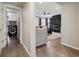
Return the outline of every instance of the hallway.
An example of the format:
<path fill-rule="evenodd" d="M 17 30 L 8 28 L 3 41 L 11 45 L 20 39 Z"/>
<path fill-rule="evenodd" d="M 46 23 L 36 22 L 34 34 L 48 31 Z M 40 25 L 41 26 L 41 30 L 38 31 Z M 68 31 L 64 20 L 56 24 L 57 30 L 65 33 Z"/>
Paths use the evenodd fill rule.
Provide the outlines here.
<path fill-rule="evenodd" d="M 10 40 L 8 44 L 7 43 L 6 47 L 3 48 L 1 53 L 1 57 L 29 57 L 28 53 L 26 51 L 23 47 L 18 38 L 16 37 L 12 37 L 8 40 Z"/>

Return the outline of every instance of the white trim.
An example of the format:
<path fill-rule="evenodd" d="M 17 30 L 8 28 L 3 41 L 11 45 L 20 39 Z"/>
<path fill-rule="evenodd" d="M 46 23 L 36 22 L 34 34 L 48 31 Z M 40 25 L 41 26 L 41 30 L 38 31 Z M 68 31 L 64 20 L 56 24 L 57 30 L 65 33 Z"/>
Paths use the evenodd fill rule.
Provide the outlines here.
<path fill-rule="evenodd" d="M 61 44 L 69 47 L 74 49 L 79 50 L 79 48 L 68 44 L 67 43 L 61 42 Z"/>
<path fill-rule="evenodd" d="M 19 41 L 22 41 L 22 9 L 21 8 L 17 11 L 19 11 L 18 16 L 19 19 L 17 21 L 17 25 L 19 24 L 18 21 L 20 22 L 20 37 L 18 34 L 19 32 L 17 32 L 17 37 L 21 40 Z M 18 31 L 18 29 L 16 30 Z M 19 27 L 17 27 L 17 28 L 18 28 Z"/>
<path fill-rule="evenodd" d="M 20 40 L 22 43 L 22 9 L 20 9 Z"/>
<path fill-rule="evenodd" d="M 31 53 L 30 52 L 22 41 L 21 42 L 21 43 L 29 55 L 30 57 L 31 55 Z"/>

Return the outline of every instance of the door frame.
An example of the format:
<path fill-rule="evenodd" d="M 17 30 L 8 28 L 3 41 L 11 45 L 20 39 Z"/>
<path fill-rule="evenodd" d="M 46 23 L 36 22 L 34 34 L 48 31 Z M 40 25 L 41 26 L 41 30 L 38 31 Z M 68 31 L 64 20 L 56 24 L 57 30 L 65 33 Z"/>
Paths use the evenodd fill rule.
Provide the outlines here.
<path fill-rule="evenodd" d="M 7 19 L 6 14 L 6 8 L 11 8 L 19 10 L 20 14 L 19 12 L 20 16 L 19 14 L 20 22 L 20 42 L 22 42 L 22 9 L 19 7 L 17 7 L 13 5 L 9 4 L 4 4 L 3 2 L 3 11 L 4 9 L 3 14 L 4 26 L 4 36 L 5 40 L 4 38 L 5 43 L 4 41 L 4 47 L 7 43 L 6 44 L 7 39 L 6 28 L 6 23 Z"/>

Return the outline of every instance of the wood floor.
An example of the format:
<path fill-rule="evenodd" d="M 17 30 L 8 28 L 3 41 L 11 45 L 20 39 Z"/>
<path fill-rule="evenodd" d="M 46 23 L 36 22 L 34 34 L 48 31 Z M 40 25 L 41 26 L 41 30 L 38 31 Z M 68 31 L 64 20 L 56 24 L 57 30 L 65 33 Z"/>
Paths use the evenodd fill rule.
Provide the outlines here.
<path fill-rule="evenodd" d="M 55 40 L 48 41 L 47 44 L 36 48 L 36 53 L 38 57 L 79 57 L 79 51 L 73 49 L 62 45 L 59 43 L 61 42 L 60 39 L 53 39 Z M 6 45 L 7 46 L 3 48 L 0 56 L 3 57 L 29 57 L 28 53 L 26 52 L 22 45 L 22 43 L 21 45 L 19 39 L 16 38 L 18 37 L 13 37 L 9 40 L 11 41 Z"/>
<path fill-rule="evenodd" d="M 22 43 L 21 45 L 19 39 L 16 38 L 18 37 L 11 37 L 10 40 L 6 46 L 6 47 L 3 48 L 0 56 L 3 57 L 29 57 L 28 53 L 26 52 L 22 45 Z"/>
<path fill-rule="evenodd" d="M 79 57 L 79 51 L 73 49 L 66 46 L 61 45 L 60 42 L 61 42 L 60 39 L 53 39 L 55 40 L 48 41 L 48 43 L 47 44 L 36 48 L 36 53 L 38 57 Z"/>

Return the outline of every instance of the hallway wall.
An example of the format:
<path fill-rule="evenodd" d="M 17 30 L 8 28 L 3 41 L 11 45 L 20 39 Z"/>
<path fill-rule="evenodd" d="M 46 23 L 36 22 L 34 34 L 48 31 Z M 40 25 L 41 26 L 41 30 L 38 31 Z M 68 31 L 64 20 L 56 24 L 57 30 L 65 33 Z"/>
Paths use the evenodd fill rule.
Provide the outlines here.
<path fill-rule="evenodd" d="M 23 7 L 23 14 L 22 27 L 23 27 L 22 30 L 22 40 L 26 48 L 29 52 L 29 53 L 31 56 L 35 56 L 35 49 L 36 51 L 35 46 L 35 25 L 34 21 L 35 23 L 34 19 L 35 15 L 34 14 L 34 4 L 30 2 L 31 3 L 25 3 Z"/>
<path fill-rule="evenodd" d="M 61 29 L 62 35 L 62 44 L 63 44 L 76 49 L 79 50 L 79 35 L 78 37 L 79 33 L 79 7 L 76 3 L 75 5 L 73 4 L 71 5 L 62 5 L 62 26 L 61 27 L 62 31 Z"/>

